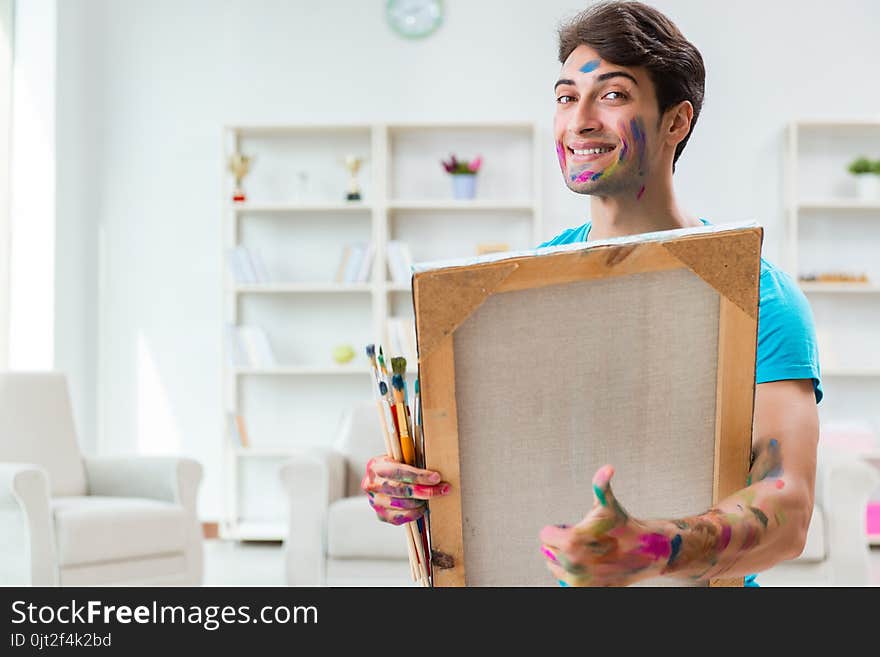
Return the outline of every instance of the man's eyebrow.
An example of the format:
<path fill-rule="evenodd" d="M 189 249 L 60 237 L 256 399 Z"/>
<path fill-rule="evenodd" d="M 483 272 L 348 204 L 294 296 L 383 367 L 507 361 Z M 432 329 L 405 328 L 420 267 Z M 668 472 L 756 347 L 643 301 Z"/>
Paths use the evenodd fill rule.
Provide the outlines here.
<path fill-rule="evenodd" d="M 575 84 L 574 80 L 568 79 L 560 79 L 555 83 L 554 87 L 554 91 L 558 86 L 563 85 L 569 85 L 574 86 Z"/>
<path fill-rule="evenodd" d="M 630 79 L 634 84 L 638 85 L 637 80 L 630 74 L 623 71 L 610 71 L 612 72 L 603 73 L 596 77 L 596 82 L 602 82 L 609 79 L 616 77 L 624 77 Z"/>
<path fill-rule="evenodd" d="M 595 80 L 597 83 L 602 82 L 615 77 L 626 77 L 638 86 L 637 80 L 630 74 L 623 71 L 610 71 L 597 76 Z M 554 90 L 561 85 L 567 85 L 576 86 L 575 81 L 571 79 L 559 79 L 554 86 Z"/>

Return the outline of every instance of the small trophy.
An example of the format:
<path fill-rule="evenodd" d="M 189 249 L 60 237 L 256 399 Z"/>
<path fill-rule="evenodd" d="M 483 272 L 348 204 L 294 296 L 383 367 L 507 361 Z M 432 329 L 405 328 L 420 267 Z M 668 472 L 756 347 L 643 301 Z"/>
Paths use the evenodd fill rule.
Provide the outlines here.
<path fill-rule="evenodd" d="M 230 172 L 235 176 L 235 186 L 232 199 L 235 202 L 243 202 L 247 199 L 242 186 L 242 180 L 248 174 L 253 158 L 250 156 L 246 156 L 240 153 L 234 153 L 230 156 L 228 166 Z"/>
<path fill-rule="evenodd" d="M 357 174 L 363 161 L 362 157 L 351 155 L 346 155 L 344 159 L 344 165 L 350 175 L 349 187 L 346 196 L 346 200 L 351 201 L 360 201 L 362 198 L 359 185 L 357 179 Z"/>

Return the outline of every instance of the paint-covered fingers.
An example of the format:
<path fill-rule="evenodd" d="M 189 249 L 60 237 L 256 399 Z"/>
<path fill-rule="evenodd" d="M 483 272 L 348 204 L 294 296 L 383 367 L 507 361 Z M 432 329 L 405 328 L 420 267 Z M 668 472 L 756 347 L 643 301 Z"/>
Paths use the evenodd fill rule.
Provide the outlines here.
<path fill-rule="evenodd" d="M 405 509 L 424 508 L 426 504 L 425 500 L 393 497 L 380 493 L 367 492 L 371 506 L 375 507 L 394 509 Z"/>
<path fill-rule="evenodd" d="M 361 488 L 368 493 L 378 493 L 397 498 L 410 498 L 422 500 L 427 500 L 448 494 L 450 487 L 448 483 L 443 482 L 433 485 L 409 484 L 377 476 L 373 478 L 365 477 L 361 483 Z"/>
<path fill-rule="evenodd" d="M 382 504 L 376 501 L 377 496 L 368 497 L 370 505 L 376 513 L 380 520 L 396 525 L 400 525 L 417 520 L 424 515 L 426 508 L 425 501 L 390 498 L 393 501 L 403 504 L 416 506 L 394 506 Z"/>
<path fill-rule="evenodd" d="M 547 568 L 558 582 L 560 586 L 567 587 L 583 587 L 592 585 L 592 574 L 588 572 L 573 573 L 560 565 L 548 559 L 547 564 Z"/>
<path fill-rule="evenodd" d="M 397 462 L 386 456 L 372 458 L 367 465 L 367 477 L 371 475 L 410 484 L 433 485 L 441 483 L 441 476 L 438 472 L 421 469 Z"/>
<path fill-rule="evenodd" d="M 607 509 L 620 518 L 624 520 L 628 518 L 628 514 L 616 498 L 611 488 L 611 480 L 614 474 L 614 467 L 606 464 L 598 469 L 593 478 L 594 507 L 601 507 Z"/>

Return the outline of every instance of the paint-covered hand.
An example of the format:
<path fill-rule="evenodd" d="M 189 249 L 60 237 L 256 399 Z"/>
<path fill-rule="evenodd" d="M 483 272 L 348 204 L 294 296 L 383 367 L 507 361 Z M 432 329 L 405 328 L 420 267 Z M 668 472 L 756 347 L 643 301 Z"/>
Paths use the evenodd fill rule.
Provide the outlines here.
<path fill-rule="evenodd" d="M 630 516 L 616 499 L 609 485 L 615 469 L 610 465 L 603 465 L 596 473 L 593 479 L 594 506 L 582 521 L 575 526 L 559 525 L 545 527 L 541 532 L 542 551 L 548 567 L 562 586 L 625 586 L 647 578 L 659 575 L 670 559 L 674 546 L 666 535 L 645 523 Z"/>
<path fill-rule="evenodd" d="M 447 494 L 450 488 L 449 484 L 441 481 L 441 475 L 436 472 L 417 468 L 397 462 L 385 455 L 372 458 L 366 466 L 366 474 L 361 483 L 361 488 L 367 493 L 370 504 L 382 521 L 399 525 L 416 520 L 422 516 L 426 509 L 426 500 Z"/>

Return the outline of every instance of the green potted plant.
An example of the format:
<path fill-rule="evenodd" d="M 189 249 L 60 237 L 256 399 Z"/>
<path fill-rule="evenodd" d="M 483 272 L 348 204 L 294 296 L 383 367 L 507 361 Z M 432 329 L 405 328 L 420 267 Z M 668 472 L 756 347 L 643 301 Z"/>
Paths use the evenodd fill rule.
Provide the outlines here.
<path fill-rule="evenodd" d="M 871 160 L 865 156 L 860 156 L 851 162 L 848 167 L 848 171 L 856 177 L 859 199 L 866 201 L 873 201 L 880 200 L 880 160 Z"/>
<path fill-rule="evenodd" d="M 441 160 L 444 170 L 451 175 L 453 183 L 453 195 L 455 199 L 473 199 L 475 196 L 476 184 L 476 176 L 482 164 L 482 157 L 478 156 L 470 162 L 463 160 L 458 160 L 454 154 L 447 160 Z"/>

